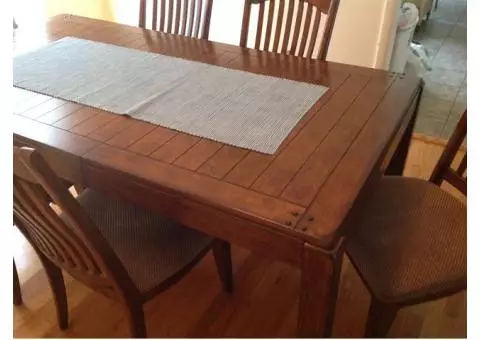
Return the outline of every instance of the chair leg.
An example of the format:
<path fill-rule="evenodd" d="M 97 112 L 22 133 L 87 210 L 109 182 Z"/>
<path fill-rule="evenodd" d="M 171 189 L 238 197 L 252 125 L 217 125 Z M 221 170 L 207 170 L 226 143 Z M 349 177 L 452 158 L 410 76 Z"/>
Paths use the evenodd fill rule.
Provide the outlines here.
<path fill-rule="evenodd" d="M 132 338 L 147 338 L 147 333 L 144 314 L 143 306 L 136 303 L 132 303 L 128 305 L 127 304 L 126 309 L 127 315 L 129 320 L 129 324 L 130 332 Z"/>
<path fill-rule="evenodd" d="M 17 306 L 22 304 L 23 302 L 22 300 L 21 289 L 18 274 L 14 260 L 13 261 L 13 304 Z"/>
<path fill-rule="evenodd" d="M 68 305 L 65 286 L 63 277 L 61 269 L 41 254 L 39 254 L 40 259 L 44 268 L 46 272 L 51 289 L 54 296 L 57 314 L 57 318 L 60 330 L 64 330 L 68 328 Z"/>
<path fill-rule="evenodd" d="M 231 293 L 233 292 L 233 277 L 232 268 L 231 251 L 231 247 L 229 243 L 225 241 L 219 239 L 215 239 L 212 245 L 212 249 L 216 264 L 217 269 L 224 291 Z"/>
<path fill-rule="evenodd" d="M 398 307 L 394 305 L 386 304 L 379 301 L 372 297 L 371 304 L 369 310 L 368 317 L 365 334 L 365 338 L 383 338 L 387 337 L 389 331 L 396 317 L 398 311 Z"/>

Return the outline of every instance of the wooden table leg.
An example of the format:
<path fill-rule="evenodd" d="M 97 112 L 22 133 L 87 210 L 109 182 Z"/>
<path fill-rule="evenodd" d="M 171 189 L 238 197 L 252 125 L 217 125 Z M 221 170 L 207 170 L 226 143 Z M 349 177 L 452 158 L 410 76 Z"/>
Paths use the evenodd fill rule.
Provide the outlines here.
<path fill-rule="evenodd" d="M 415 108 L 409 123 L 399 144 L 385 172 L 386 175 L 396 175 L 400 176 L 404 174 L 403 173 L 409 149 L 415 125 L 419 107 L 421 101 L 423 89 L 423 81 L 421 87 L 415 103 Z"/>
<path fill-rule="evenodd" d="M 305 244 L 304 248 L 299 305 L 299 312 L 297 330 L 298 337 L 307 337 L 311 338 L 326 337 L 331 337 L 340 277 L 344 248 L 342 240 L 333 252 L 327 252 L 310 244 Z"/>

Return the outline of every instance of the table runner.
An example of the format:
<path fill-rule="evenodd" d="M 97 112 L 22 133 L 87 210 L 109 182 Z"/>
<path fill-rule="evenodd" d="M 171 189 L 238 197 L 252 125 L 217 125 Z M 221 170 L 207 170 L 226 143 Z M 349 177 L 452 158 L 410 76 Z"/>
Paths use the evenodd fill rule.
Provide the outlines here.
<path fill-rule="evenodd" d="M 13 82 L 15 86 L 119 114 L 127 114 L 133 117 L 169 128 L 228 144 L 269 154 L 273 154 L 297 123 L 313 104 L 327 91 L 327 87 L 251 73 L 183 59 L 70 37 L 66 37 L 32 52 L 16 57 L 13 63 Z"/>

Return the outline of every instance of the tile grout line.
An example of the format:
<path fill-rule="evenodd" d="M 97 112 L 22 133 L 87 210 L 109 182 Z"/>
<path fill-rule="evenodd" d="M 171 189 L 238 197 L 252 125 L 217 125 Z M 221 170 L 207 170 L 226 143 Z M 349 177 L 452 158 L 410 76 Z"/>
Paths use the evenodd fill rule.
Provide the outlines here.
<path fill-rule="evenodd" d="M 434 14 L 430 20 L 431 24 L 440 23 L 450 26 L 446 33 L 442 35 L 442 38 L 438 38 L 441 42 L 439 47 L 431 58 L 431 62 L 433 65 L 441 50 L 447 46 L 447 40 L 452 37 L 452 34 L 459 25 L 462 14 L 465 12 L 466 6 L 461 5 L 459 7 L 457 16 L 452 20 L 442 20 L 442 16 L 449 12 L 442 13 L 442 5 L 446 5 L 446 1 L 441 1 L 439 5 L 439 10 Z M 465 73 L 465 76 L 460 85 L 453 86 L 455 95 L 450 104 L 448 110 L 445 110 L 446 115 L 441 120 L 442 125 L 438 136 L 444 136 L 447 125 L 452 115 L 453 109 L 455 106 L 461 90 L 465 82 L 466 76 L 466 68 L 464 71 L 456 70 L 450 70 L 450 72 Z M 428 39 L 434 33 L 432 32 L 429 34 L 425 34 L 419 39 L 420 41 Z M 446 86 L 449 85 L 439 79 L 435 83 Z M 454 14 L 457 10 L 454 3 L 453 6 Z M 435 69 L 441 69 L 441 67 L 437 68 L 433 67 Z M 433 71 L 433 69 L 426 74 L 428 74 Z"/>

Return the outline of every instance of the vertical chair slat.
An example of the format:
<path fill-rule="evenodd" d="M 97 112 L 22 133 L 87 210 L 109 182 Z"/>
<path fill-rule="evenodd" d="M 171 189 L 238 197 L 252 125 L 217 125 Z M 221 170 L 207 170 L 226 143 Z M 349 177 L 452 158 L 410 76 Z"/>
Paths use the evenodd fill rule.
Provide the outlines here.
<path fill-rule="evenodd" d="M 167 25 L 166 32 L 171 33 L 172 33 L 173 14 L 174 1 L 175 0 L 169 0 L 168 12 Z"/>
<path fill-rule="evenodd" d="M 191 0 L 190 4 L 189 19 L 190 19 L 189 22 L 187 33 L 186 35 L 188 36 L 192 36 L 193 27 L 194 21 L 194 17 L 196 4 L 196 0 Z"/>
<path fill-rule="evenodd" d="M 146 28 L 146 0 L 140 0 L 139 13 L 139 27 L 144 28 Z"/>
<path fill-rule="evenodd" d="M 182 3 L 183 10 L 182 13 L 182 18 L 180 30 L 180 34 L 185 35 L 187 23 L 188 15 L 188 0 L 183 0 Z"/>
<path fill-rule="evenodd" d="M 321 16 L 321 11 L 317 9 L 315 15 L 315 17 L 312 30 L 310 42 L 307 52 L 306 58 L 312 58 L 314 49 L 318 36 L 320 24 Z"/>
<path fill-rule="evenodd" d="M 161 31 L 164 31 L 165 29 L 165 17 L 166 9 L 165 11 L 166 5 L 166 0 L 162 0 L 161 3 L 160 21 L 160 25 L 158 29 Z"/>
<path fill-rule="evenodd" d="M 214 0 L 204 0 L 205 3 L 204 8 L 204 15 L 202 27 L 202 32 L 200 37 L 198 38 L 207 39 L 209 38 L 210 23 L 212 10 L 212 1 Z"/>
<path fill-rule="evenodd" d="M 199 31 L 200 27 L 202 10 L 203 4 L 203 0 L 200 0 L 197 5 L 195 16 L 195 28 L 193 36 L 197 38 L 199 37 Z"/>
<path fill-rule="evenodd" d="M 259 5 L 259 12 L 257 28 L 257 32 L 255 40 L 255 49 L 259 49 L 262 37 L 263 27 L 264 17 L 265 7 L 265 3 L 263 2 L 262 1 Z M 249 7 L 251 6 L 249 3 Z M 247 30 L 248 32 L 248 27 Z"/>
<path fill-rule="evenodd" d="M 22 208 L 23 214 L 29 216 L 29 219 L 33 225 L 41 226 L 41 228 L 36 228 L 37 235 L 42 238 L 46 247 L 56 260 L 67 264 L 73 267 L 73 263 L 70 261 L 71 256 L 67 255 L 67 252 L 63 245 L 59 242 L 56 235 L 49 230 L 49 227 L 44 218 L 34 205 L 33 198 L 29 196 L 25 183 L 20 183 L 16 182 L 14 186 L 16 193 L 17 202 Z"/>
<path fill-rule="evenodd" d="M 289 0 L 288 3 L 288 10 L 286 20 L 285 30 L 282 44 L 281 53 L 285 54 L 287 52 L 288 46 L 290 39 L 290 34 L 294 9 L 295 2 L 298 0 Z"/>
<path fill-rule="evenodd" d="M 297 54 L 301 57 L 303 57 L 305 53 L 305 49 L 309 34 L 312 15 L 312 11 L 313 7 L 307 2 L 305 4 L 307 7 L 304 26 L 300 42 L 299 54 Z"/>
<path fill-rule="evenodd" d="M 273 48 L 273 52 L 274 52 L 278 53 L 278 49 L 281 35 L 282 27 L 282 25 L 284 21 L 284 17 L 285 1 L 283 0 L 279 0 L 279 6 L 277 20 L 275 31 L 275 35 Z"/>
<path fill-rule="evenodd" d="M 271 0 L 269 2 L 269 9 L 267 21 L 265 37 L 264 45 L 263 49 L 269 51 L 270 49 L 270 42 L 272 31 L 273 22 L 273 18 L 275 10 L 275 1 Z"/>
<path fill-rule="evenodd" d="M 298 5 L 297 15 L 294 22 L 295 23 L 293 36 L 292 41 L 292 46 L 290 52 L 291 54 L 296 55 L 297 45 L 299 39 L 299 35 L 302 21 L 303 18 L 304 4 L 301 0 L 300 2 L 299 0 Z"/>
<path fill-rule="evenodd" d="M 248 38 L 248 32 L 250 24 L 251 5 L 250 0 L 245 0 L 244 5 L 244 9 L 242 21 L 241 35 L 240 38 L 240 46 L 242 47 L 246 47 L 247 42 Z"/>
<path fill-rule="evenodd" d="M 158 11 L 158 0 L 153 0 L 153 7 L 152 12 L 153 10 L 152 17 L 152 29 L 155 30 L 157 29 Z"/>
<path fill-rule="evenodd" d="M 180 0 L 176 0 L 175 3 L 176 8 L 175 15 L 175 25 L 174 34 L 179 34 L 180 23 L 181 17 L 181 5 Z"/>

